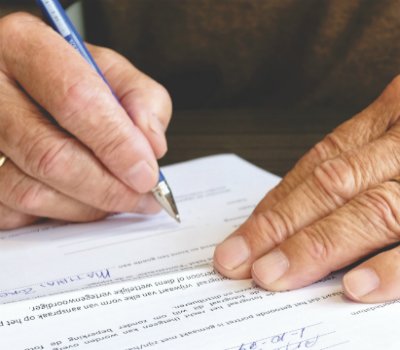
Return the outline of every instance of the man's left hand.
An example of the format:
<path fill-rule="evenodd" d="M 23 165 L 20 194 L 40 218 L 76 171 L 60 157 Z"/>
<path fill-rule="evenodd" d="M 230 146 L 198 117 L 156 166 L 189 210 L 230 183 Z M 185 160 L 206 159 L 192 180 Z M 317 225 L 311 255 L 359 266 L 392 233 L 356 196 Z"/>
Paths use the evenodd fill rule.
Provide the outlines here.
<path fill-rule="evenodd" d="M 395 181 L 400 175 L 400 77 L 396 77 L 377 100 L 363 111 L 336 129 L 304 156 L 284 178 L 278 186 L 266 195 L 249 219 L 235 232 L 216 248 L 214 260 L 218 271 L 231 278 L 247 278 L 251 276 L 263 288 L 275 291 L 296 289 L 311 284 L 332 272 L 343 268 L 400 240 L 400 183 Z M 345 274 L 343 281 L 345 295 L 354 300 L 364 302 L 380 302 L 400 298 L 400 247 L 395 246 L 366 260 Z"/>

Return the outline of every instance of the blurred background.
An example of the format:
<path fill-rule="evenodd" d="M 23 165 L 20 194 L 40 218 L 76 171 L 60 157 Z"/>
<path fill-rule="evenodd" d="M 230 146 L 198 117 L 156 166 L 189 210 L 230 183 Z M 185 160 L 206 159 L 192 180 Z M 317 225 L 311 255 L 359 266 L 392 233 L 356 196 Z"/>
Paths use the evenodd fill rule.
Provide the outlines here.
<path fill-rule="evenodd" d="M 63 3 L 75 3 L 69 10 L 78 27 L 89 42 L 112 48 L 129 58 L 136 66 L 166 86 L 173 99 L 175 114 L 169 133 L 170 152 L 164 162 L 173 162 L 218 152 L 235 152 L 263 167 L 282 175 L 292 166 L 298 157 L 339 123 L 357 113 L 373 101 L 390 81 L 398 74 L 400 65 L 400 0 L 308 0 L 304 1 L 292 0 L 84 0 L 80 2 L 68 1 Z M 14 0 L 3 0 L 0 6 L 0 15 L 20 9 L 36 12 L 32 1 Z"/>

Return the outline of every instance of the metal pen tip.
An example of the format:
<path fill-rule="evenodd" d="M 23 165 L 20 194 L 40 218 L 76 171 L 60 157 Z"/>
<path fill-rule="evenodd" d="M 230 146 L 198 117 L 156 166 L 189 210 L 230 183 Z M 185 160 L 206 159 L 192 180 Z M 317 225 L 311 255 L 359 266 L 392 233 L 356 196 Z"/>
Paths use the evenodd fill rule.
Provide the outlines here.
<path fill-rule="evenodd" d="M 171 190 L 168 184 L 164 178 L 162 178 L 157 185 L 152 191 L 154 196 L 158 202 L 167 213 L 179 223 L 181 223 L 181 219 Z"/>

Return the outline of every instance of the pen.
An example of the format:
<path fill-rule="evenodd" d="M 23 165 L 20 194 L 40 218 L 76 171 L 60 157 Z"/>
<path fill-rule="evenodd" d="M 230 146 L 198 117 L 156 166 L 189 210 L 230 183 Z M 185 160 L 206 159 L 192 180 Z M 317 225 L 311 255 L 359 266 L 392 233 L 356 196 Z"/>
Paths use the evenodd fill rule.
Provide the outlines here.
<path fill-rule="evenodd" d="M 82 39 L 58 0 L 36 0 L 37 3 L 41 10 L 52 26 L 69 44 L 71 44 L 102 78 L 109 87 L 112 93 L 115 95 L 110 85 L 103 74 L 85 45 Z M 180 217 L 172 192 L 162 172 L 160 171 L 158 184 L 152 191 L 153 195 L 166 212 L 178 222 L 180 222 Z"/>

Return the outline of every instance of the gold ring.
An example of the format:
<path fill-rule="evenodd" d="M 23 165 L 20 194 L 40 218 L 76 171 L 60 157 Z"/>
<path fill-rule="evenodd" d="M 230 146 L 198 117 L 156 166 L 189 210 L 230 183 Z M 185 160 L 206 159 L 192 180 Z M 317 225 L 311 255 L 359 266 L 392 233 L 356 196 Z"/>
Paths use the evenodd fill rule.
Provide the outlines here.
<path fill-rule="evenodd" d="M 0 153 L 0 167 L 2 167 L 5 163 L 7 159 L 7 157 L 3 154 Z"/>

